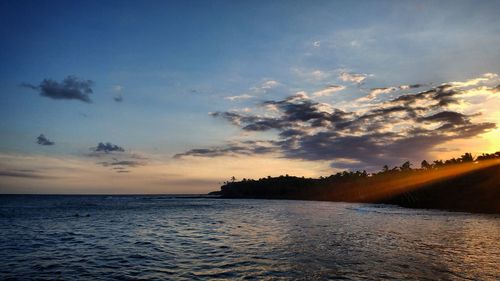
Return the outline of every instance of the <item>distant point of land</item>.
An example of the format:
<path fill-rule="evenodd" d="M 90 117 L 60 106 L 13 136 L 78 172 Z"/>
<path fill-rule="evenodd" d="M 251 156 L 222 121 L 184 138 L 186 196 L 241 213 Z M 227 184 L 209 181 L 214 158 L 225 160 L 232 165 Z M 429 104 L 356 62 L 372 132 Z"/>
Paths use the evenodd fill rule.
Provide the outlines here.
<path fill-rule="evenodd" d="M 458 158 L 454 158 L 444 161 L 440 160 L 429 163 L 424 160 L 421 164 L 421 168 L 412 168 L 411 162 L 405 162 L 399 167 L 389 168 L 386 164 L 382 171 L 375 173 L 345 171 L 327 177 L 309 178 L 291 176 L 267 177 L 256 180 L 252 179 L 244 179 L 238 182 L 234 177 L 222 185 L 220 191 L 209 193 L 227 198 L 289 199 L 393 204 L 405 207 L 416 208 L 442 209 L 453 211 L 500 214 L 500 151 L 495 153 L 481 155 L 475 158 L 468 152 Z"/>

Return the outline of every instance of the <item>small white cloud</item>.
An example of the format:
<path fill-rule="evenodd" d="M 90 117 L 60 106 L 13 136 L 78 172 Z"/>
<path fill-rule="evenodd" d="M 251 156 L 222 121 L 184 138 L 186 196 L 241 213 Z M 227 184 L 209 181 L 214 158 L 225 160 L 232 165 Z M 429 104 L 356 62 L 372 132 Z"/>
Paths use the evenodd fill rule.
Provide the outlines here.
<path fill-rule="evenodd" d="M 123 86 L 119 85 L 114 85 L 113 87 L 113 91 L 117 93 L 119 93 L 123 90 Z"/>
<path fill-rule="evenodd" d="M 233 101 L 248 99 L 253 98 L 254 96 L 246 94 L 242 94 L 244 95 L 230 96 L 223 98 L 231 101 Z"/>
<path fill-rule="evenodd" d="M 377 88 L 371 89 L 368 95 L 357 99 L 356 101 L 359 102 L 368 102 L 374 100 L 378 96 L 382 94 L 387 94 L 395 91 L 398 90 L 398 87 L 388 87 L 386 88 Z"/>
<path fill-rule="evenodd" d="M 340 79 L 345 82 L 350 82 L 358 84 L 360 84 L 370 75 L 366 74 L 359 73 L 347 72 L 344 71 L 340 73 L 339 78 Z"/>
<path fill-rule="evenodd" d="M 260 85 L 261 90 L 262 89 L 270 89 L 274 88 L 279 85 L 279 82 L 275 80 L 268 80 L 264 82 Z"/>
<path fill-rule="evenodd" d="M 379 96 L 379 95 L 388 94 L 396 91 L 413 89 L 414 88 L 418 88 L 422 86 L 421 84 L 414 84 L 412 85 L 404 85 L 387 87 L 377 88 L 372 88 L 367 96 L 362 97 L 357 99 L 356 101 L 359 102 L 368 102 L 373 100 Z"/>
<path fill-rule="evenodd" d="M 354 48 L 356 48 L 361 47 L 361 43 L 358 41 L 356 40 L 354 40 L 350 42 L 349 45 Z"/>
<path fill-rule="evenodd" d="M 320 47 L 321 45 L 321 41 L 314 41 L 313 44 L 314 47 Z"/>
<path fill-rule="evenodd" d="M 399 87 L 389 87 L 387 88 L 375 88 L 370 91 L 370 95 L 374 96 L 375 97 L 381 94 L 387 94 L 395 91 L 399 89 Z M 409 85 L 408 88 L 405 84 L 405 86 L 401 86 L 404 87 L 401 89 L 409 89 Z"/>
<path fill-rule="evenodd" d="M 498 77 L 498 74 L 494 73 L 487 73 L 483 74 L 483 76 L 489 79 L 492 79 Z"/>
<path fill-rule="evenodd" d="M 494 73 L 486 73 L 479 77 L 475 78 L 462 82 L 451 82 L 450 84 L 454 87 L 464 87 L 475 86 L 481 83 L 489 82 L 489 81 L 498 77 L 498 75 Z"/>
<path fill-rule="evenodd" d="M 342 85 L 330 85 L 324 89 L 317 91 L 312 94 L 315 97 L 319 97 L 328 96 L 332 94 L 340 91 L 345 89 L 346 87 Z"/>
<path fill-rule="evenodd" d="M 255 86 L 249 89 L 254 94 L 264 94 L 268 92 L 270 90 L 280 85 L 280 84 L 278 81 L 269 79 L 270 80 L 266 80 Z"/>

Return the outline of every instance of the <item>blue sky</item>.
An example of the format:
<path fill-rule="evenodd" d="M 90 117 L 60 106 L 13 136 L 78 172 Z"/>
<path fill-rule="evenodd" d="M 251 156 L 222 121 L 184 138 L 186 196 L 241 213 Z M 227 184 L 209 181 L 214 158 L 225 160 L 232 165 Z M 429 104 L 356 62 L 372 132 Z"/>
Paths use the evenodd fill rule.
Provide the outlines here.
<path fill-rule="evenodd" d="M 251 132 L 220 118 L 210 117 L 211 112 L 237 112 L 251 116 L 273 114 L 262 109 L 262 101 L 279 101 L 301 92 L 318 103 L 362 114 L 363 106 L 354 101 L 368 94 L 375 88 L 422 84 L 421 89 L 394 90 L 391 97 L 426 90 L 445 83 L 488 77 L 472 86 L 493 88 L 499 80 L 493 74 L 500 73 L 500 20 L 497 15 L 500 1 L 184 1 L 0 1 L 0 139 L 1 168 L 6 176 L 0 176 L 0 192 L 54 192 L 53 185 L 70 186 L 58 192 L 74 192 L 67 180 L 57 183 L 58 165 L 44 167 L 41 162 L 35 168 L 22 157 L 75 161 L 74 177 L 82 174 L 79 169 L 101 169 L 103 174 L 86 185 L 96 185 L 92 192 L 142 192 L 132 187 L 121 190 L 122 182 L 99 190 L 97 181 L 118 175 L 87 154 L 100 142 L 110 142 L 127 150 L 115 158 L 141 155 L 141 165 L 122 168 L 127 181 L 132 177 L 139 182 L 153 172 L 168 184 L 157 184 L 147 192 L 184 193 L 213 190 L 218 182 L 234 174 L 245 176 L 244 172 L 227 164 L 266 159 L 276 160 L 275 166 L 245 172 L 256 177 L 289 172 L 317 175 L 327 174 L 337 169 L 376 165 L 401 159 L 386 155 L 376 161 L 332 155 L 330 159 L 309 159 L 278 148 L 270 154 L 236 155 L 207 155 L 218 159 L 177 159 L 172 156 L 196 149 L 219 149 L 243 140 L 275 140 L 279 138 L 274 129 Z M 82 81 L 91 80 L 91 104 L 75 99 L 56 99 L 43 96 L 35 88 L 19 87 L 23 83 L 38 87 L 45 78 L 60 83 L 71 75 Z M 436 152 L 454 142 L 458 153 L 472 145 L 477 149 L 491 149 L 498 144 L 491 140 L 498 130 L 491 126 L 471 136 L 458 136 L 428 145 L 420 155 L 428 157 L 447 156 Z M 477 113 L 485 101 L 475 97 L 470 100 L 460 100 L 461 108 L 452 110 L 465 114 Z M 40 176 L 50 170 L 51 176 L 37 181 L 32 177 L 12 176 L 12 171 L 33 170 Z M 497 110 L 485 112 L 477 123 L 497 124 Z M 36 144 L 36 138 L 42 134 L 56 144 L 49 146 Z M 193 171 L 203 169 L 198 165 L 214 166 L 214 172 L 204 166 L 205 174 L 199 176 Z M 360 83 L 346 78 L 343 73 L 363 79 Z M 498 95 L 490 94 L 489 104 L 496 104 Z M 23 190 L 20 186 L 44 186 Z M 181 165 L 191 168 L 177 172 Z M 100 158 L 110 158 L 109 152 Z M 331 85 L 341 87 L 333 91 Z M 412 160 L 415 153 L 406 156 Z"/>

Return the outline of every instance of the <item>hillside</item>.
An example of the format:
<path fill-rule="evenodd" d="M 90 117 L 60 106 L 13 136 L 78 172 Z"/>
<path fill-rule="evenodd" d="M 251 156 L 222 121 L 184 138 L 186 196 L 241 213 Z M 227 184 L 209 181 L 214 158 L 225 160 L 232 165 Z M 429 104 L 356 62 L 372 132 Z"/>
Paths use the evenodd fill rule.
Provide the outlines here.
<path fill-rule="evenodd" d="M 269 177 L 256 180 L 247 180 L 226 182 L 219 191 L 211 194 L 218 194 L 224 198 L 254 198 L 312 200 L 352 202 L 379 203 L 394 204 L 406 207 L 417 208 L 430 208 L 460 211 L 500 214 L 500 159 L 495 156 L 500 156 L 498 152 L 491 157 L 485 157 L 474 160 L 467 154 L 461 158 L 445 161 L 436 161 L 431 165 L 424 161 L 421 169 L 411 169 L 408 161 L 400 167 L 390 170 L 386 167 L 379 173 L 369 174 L 365 172 L 344 172 L 318 179 L 291 176 Z"/>

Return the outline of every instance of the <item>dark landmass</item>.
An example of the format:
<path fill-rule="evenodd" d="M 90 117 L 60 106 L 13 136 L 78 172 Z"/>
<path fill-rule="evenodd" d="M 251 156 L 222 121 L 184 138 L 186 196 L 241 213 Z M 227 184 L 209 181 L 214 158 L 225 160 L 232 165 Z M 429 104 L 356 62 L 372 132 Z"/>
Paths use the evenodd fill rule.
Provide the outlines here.
<path fill-rule="evenodd" d="M 309 178 L 290 176 L 268 177 L 257 180 L 247 179 L 236 181 L 234 176 L 230 182 L 225 182 L 220 191 L 209 193 L 213 195 L 219 195 L 223 198 L 289 199 L 392 204 L 412 208 L 423 208 L 482 213 L 500 214 L 500 151 L 492 154 L 484 154 L 474 159 L 469 152 L 460 157 L 444 161 L 435 161 L 431 164 L 424 160 L 419 169 L 413 169 L 410 162 L 405 162 L 402 166 L 389 169 L 386 165 L 381 172 L 369 174 L 365 171 L 350 172 L 346 171 L 326 177 L 314 178 Z"/>

